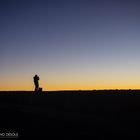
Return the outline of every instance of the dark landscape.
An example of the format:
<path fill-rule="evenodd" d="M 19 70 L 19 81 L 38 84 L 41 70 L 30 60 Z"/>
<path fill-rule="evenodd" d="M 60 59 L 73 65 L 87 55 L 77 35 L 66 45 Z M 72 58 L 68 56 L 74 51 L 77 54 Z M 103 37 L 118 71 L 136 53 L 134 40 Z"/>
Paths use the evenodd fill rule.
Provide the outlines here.
<path fill-rule="evenodd" d="M 0 92 L 0 121 L 0 132 L 18 132 L 19 138 L 38 137 L 44 137 L 50 139 L 57 137 L 66 139 L 82 138 L 86 139 L 91 138 L 100 139 L 117 138 L 138 138 L 140 134 L 139 132 L 140 112 L 140 90 L 104 90 L 82 91 L 48 91 L 37 94 L 31 91 L 8 91 Z"/>

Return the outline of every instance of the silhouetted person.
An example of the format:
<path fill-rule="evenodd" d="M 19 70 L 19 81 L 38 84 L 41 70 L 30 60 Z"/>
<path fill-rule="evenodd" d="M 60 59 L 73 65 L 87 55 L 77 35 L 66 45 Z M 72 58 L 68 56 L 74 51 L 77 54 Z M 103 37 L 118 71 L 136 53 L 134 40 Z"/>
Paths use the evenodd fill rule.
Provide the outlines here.
<path fill-rule="evenodd" d="M 33 77 L 35 86 L 35 91 L 38 91 L 39 89 L 39 77 L 36 75 Z"/>

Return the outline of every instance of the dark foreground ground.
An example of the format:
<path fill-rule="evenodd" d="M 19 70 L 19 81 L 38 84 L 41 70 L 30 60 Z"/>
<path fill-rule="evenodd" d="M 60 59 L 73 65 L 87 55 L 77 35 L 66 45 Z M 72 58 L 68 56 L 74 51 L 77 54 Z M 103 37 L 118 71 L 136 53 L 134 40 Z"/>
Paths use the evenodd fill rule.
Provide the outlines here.
<path fill-rule="evenodd" d="M 105 91 L 70 91 L 48 92 L 43 92 L 40 94 L 35 94 L 32 92 L 0 92 L 0 133 L 18 133 L 19 138 L 23 138 L 27 139 L 31 137 L 39 137 L 41 140 L 43 136 L 49 140 L 53 139 L 77 139 L 77 140 L 82 138 L 86 140 L 91 138 L 94 139 L 106 139 L 111 138 L 112 140 L 117 139 L 128 139 L 126 138 L 137 139 L 140 135 L 140 90 L 118 90 L 110 91 L 112 90 Z"/>

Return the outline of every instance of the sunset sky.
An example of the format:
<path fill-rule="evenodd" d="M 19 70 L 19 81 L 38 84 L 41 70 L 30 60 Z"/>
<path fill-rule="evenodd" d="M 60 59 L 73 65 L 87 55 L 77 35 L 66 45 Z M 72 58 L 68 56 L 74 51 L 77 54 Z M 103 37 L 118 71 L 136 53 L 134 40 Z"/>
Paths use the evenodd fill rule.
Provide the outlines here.
<path fill-rule="evenodd" d="M 111 89 L 140 89 L 140 0 L 0 0 L 0 90 L 34 90 L 33 79 L 34 74 L 38 74 L 40 78 L 40 86 L 45 90 L 60 90 Z"/>

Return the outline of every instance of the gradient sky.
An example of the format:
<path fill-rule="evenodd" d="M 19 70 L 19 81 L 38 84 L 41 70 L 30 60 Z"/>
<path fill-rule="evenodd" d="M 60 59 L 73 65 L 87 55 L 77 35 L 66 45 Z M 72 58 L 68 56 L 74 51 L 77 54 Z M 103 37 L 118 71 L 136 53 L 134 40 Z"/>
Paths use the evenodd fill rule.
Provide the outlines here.
<path fill-rule="evenodd" d="M 34 90 L 33 77 L 37 73 L 40 77 L 40 85 L 44 90 L 48 90 L 97 89 L 140 89 L 140 11 L 140 0 L 44 0 L 0 0 L 0 80 L 0 90 Z"/>

